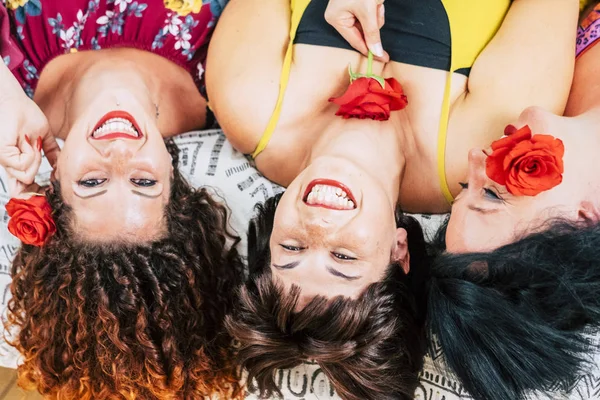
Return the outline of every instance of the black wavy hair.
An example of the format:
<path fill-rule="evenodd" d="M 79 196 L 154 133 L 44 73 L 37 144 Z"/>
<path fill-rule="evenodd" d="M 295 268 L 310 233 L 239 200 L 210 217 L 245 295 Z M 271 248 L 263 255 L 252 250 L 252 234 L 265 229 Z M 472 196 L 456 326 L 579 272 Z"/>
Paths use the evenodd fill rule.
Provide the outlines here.
<path fill-rule="evenodd" d="M 590 336 L 598 327 L 600 320 L 600 225 L 586 226 L 556 219 L 543 231 L 531 234 L 515 242 L 486 253 L 455 254 L 440 252 L 433 263 L 428 288 L 428 327 L 443 349 L 446 363 L 461 381 L 466 390 L 476 399 L 487 400 L 523 399 L 532 390 L 551 391 L 558 383 L 572 381 L 589 366 Z M 438 233 L 436 243 L 439 250 L 444 250 L 445 224 Z"/>
<path fill-rule="evenodd" d="M 234 313 L 226 318 L 226 325 L 231 335 L 240 342 L 237 360 L 248 372 L 249 381 L 255 381 L 260 396 L 266 398 L 281 393 L 274 380 L 274 374 L 277 369 L 294 367 L 309 359 L 317 362 L 342 398 L 352 400 L 413 399 L 426 348 L 424 324 L 425 302 L 424 290 L 429 256 L 421 227 L 414 218 L 397 213 L 397 224 L 407 230 L 411 265 L 407 275 L 397 263 L 390 264 L 382 281 L 369 285 L 357 300 L 339 296 L 331 299 L 323 296 L 314 297 L 300 312 L 296 308 L 301 288 L 294 286 L 287 292 L 271 278 L 269 240 L 273 227 L 275 211 L 281 194 L 266 201 L 264 205 L 258 207 L 258 215 L 250 224 L 248 243 L 250 278 L 240 290 L 238 301 L 234 306 Z"/>

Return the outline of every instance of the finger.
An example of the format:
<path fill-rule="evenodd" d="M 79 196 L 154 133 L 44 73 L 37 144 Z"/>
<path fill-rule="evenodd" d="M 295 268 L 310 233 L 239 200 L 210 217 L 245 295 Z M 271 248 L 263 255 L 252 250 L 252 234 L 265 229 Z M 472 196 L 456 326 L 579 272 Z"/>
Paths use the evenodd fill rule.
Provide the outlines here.
<path fill-rule="evenodd" d="M 25 191 L 27 186 L 22 183 L 17 179 L 9 174 L 7 178 L 8 182 L 9 195 L 11 198 L 15 198 Z"/>
<path fill-rule="evenodd" d="M 384 50 L 383 52 L 383 56 L 381 57 L 374 55 L 374 60 L 380 62 L 386 63 L 390 61 L 390 57 L 388 53 Z M 365 36 L 364 35 L 360 26 L 361 25 L 357 25 L 357 29 L 358 29 L 360 33 L 360 37 L 362 38 Z M 366 45 L 365 43 L 365 47 L 366 49 Z M 363 42 L 364 44 L 364 39 Z M 364 54 L 367 55 L 369 54 Z"/>
<path fill-rule="evenodd" d="M 361 32 L 356 26 L 348 27 L 338 27 L 334 25 L 334 26 L 342 36 L 353 48 L 361 53 L 366 56 L 368 55 L 368 49 Z"/>
<path fill-rule="evenodd" d="M 19 147 L 15 146 L 10 146 L 0 153 L 0 161 L 3 166 L 12 168 L 18 170 L 24 170 L 28 168 L 34 160 L 36 155 L 36 152 L 32 146 L 24 140 L 19 145 Z"/>
<path fill-rule="evenodd" d="M 60 151 L 57 141 L 52 133 L 48 132 L 43 139 L 42 147 L 45 155 L 48 161 L 53 168 L 55 167 Z"/>
<path fill-rule="evenodd" d="M 377 6 L 377 10 L 378 26 L 380 30 L 384 25 L 385 23 L 385 7 L 383 3 Z"/>
<path fill-rule="evenodd" d="M 377 57 L 383 57 L 384 53 L 380 37 L 380 32 L 378 22 L 378 7 L 382 6 L 382 4 L 378 6 L 376 3 L 369 1 L 366 6 L 356 10 L 356 14 L 355 16 L 358 20 L 362 28 L 364 36 L 364 39 L 369 50 Z"/>
<path fill-rule="evenodd" d="M 33 162 L 31 164 L 26 170 L 19 170 L 11 168 L 10 167 L 6 169 L 7 173 L 11 175 L 18 180 L 24 184 L 28 185 L 34 182 L 36 176 L 38 171 L 41 164 L 41 153 L 37 152 Z"/>
<path fill-rule="evenodd" d="M 19 181 L 15 178 L 9 175 L 8 180 L 9 196 L 12 198 L 18 198 L 27 199 L 31 197 L 31 193 L 43 193 L 44 191 L 37 183 L 33 183 L 29 185 L 26 185 Z"/>

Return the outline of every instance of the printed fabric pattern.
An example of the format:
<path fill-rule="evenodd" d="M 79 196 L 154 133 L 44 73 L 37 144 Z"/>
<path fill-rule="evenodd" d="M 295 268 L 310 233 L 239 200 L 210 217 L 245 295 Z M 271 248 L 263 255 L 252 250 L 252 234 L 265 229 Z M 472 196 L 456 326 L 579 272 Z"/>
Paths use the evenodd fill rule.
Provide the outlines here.
<path fill-rule="evenodd" d="M 228 0 L 16 0 L 2 0 L 0 7 L 0 57 L 13 73 L 27 94 L 32 97 L 42 70 L 47 63 L 59 55 L 81 51 L 125 47 L 135 48 L 152 52 L 168 59 L 187 70 L 192 76 L 200 91 L 204 94 L 203 77 L 208 43 L 214 27 Z"/>
<path fill-rule="evenodd" d="M 594 8 L 581 23 L 578 29 L 576 45 L 576 57 L 579 57 L 588 50 L 595 45 L 600 37 L 600 2 Z"/>

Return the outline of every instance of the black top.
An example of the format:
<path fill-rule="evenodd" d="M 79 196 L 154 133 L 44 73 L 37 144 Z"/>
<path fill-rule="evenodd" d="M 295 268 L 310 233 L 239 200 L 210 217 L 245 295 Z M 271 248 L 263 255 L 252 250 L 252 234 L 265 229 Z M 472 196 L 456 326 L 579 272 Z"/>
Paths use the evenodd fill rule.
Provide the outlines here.
<path fill-rule="evenodd" d="M 451 63 L 451 37 L 448 17 L 441 0 L 385 0 L 385 23 L 381 30 L 381 38 L 383 47 L 388 53 L 391 60 L 402 63 L 449 71 Z M 325 21 L 324 14 L 329 0 L 311 0 L 302 17 L 295 39 L 295 43 L 307 44 L 349 49 L 353 49 L 347 41 L 330 25 Z M 454 72 L 468 76 L 471 68 L 463 68 Z"/>

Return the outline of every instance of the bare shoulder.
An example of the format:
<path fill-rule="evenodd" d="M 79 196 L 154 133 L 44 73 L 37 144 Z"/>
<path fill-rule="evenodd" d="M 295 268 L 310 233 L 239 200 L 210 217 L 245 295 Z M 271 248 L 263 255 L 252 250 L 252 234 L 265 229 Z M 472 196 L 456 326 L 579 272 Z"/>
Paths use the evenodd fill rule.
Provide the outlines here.
<path fill-rule="evenodd" d="M 261 137 L 275 106 L 279 88 L 279 80 L 286 48 L 289 40 L 290 8 L 290 0 L 271 0 L 267 2 L 259 0 L 230 0 L 218 23 L 211 41 L 207 58 L 206 79 L 207 89 L 210 105 L 228 138 L 236 149 L 248 154 L 253 151 Z"/>

